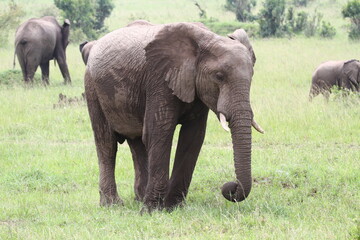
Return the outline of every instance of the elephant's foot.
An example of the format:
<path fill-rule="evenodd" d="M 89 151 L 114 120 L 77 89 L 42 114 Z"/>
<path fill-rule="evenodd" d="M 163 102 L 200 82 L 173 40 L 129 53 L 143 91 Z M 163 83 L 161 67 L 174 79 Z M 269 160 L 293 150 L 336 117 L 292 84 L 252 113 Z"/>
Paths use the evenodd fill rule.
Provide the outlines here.
<path fill-rule="evenodd" d="M 117 205 L 124 205 L 122 200 L 121 199 L 118 195 L 117 193 L 113 194 L 105 194 L 101 192 L 100 193 L 100 206 L 104 206 L 104 207 L 108 206 Z"/>
<path fill-rule="evenodd" d="M 139 188 L 135 189 L 135 200 L 141 202 L 145 201 L 144 200 L 145 192 L 145 188 L 143 187 L 141 188 Z"/>
<path fill-rule="evenodd" d="M 164 208 L 164 204 L 163 199 L 162 197 L 150 198 L 145 196 L 144 201 L 144 205 L 141 211 L 141 214 L 146 212 L 149 213 L 150 213 L 155 210 L 162 210 Z"/>
<path fill-rule="evenodd" d="M 186 198 L 178 196 L 180 197 L 174 198 L 168 198 L 165 200 L 165 204 L 164 205 L 165 209 L 169 212 L 173 211 L 175 208 L 180 207 L 180 208 L 184 206 L 185 204 L 185 199 Z"/>

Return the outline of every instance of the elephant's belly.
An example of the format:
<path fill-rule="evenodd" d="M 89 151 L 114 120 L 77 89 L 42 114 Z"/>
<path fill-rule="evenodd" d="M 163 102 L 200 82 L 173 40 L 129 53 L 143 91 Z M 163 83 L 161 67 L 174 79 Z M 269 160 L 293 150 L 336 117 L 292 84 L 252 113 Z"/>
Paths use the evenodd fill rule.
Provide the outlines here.
<path fill-rule="evenodd" d="M 112 110 L 108 111 L 105 111 L 107 120 L 114 131 L 128 138 L 135 138 L 141 136 L 142 134 L 143 125 L 139 118 L 127 112 L 124 112 L 118 109 L 117 111 Z"/>

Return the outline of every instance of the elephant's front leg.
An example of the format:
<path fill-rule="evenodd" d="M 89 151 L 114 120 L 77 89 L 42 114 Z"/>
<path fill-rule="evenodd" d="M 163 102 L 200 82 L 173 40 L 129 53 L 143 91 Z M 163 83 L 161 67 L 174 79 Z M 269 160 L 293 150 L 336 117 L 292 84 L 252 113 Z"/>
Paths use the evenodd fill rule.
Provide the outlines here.
<path fill-rule="evenodd" d="M 180 132 L 179 137 L 174 164 L 171 177 L 169 183 L 168 190 L 165 199 L 165 206 L 167 210 L 171 210 L 178 205 L 186 198 L 192 177 L 193 172 L 197 161 L 200 150 L 204 140 L 206 129 L 206 125 L 208 113 L 208 109 L 205 107 L 199 111 L 200 115 L 195 119 L 190 120 L 183 123 Z"/>
<path fill-rule="evenodd" d="M 128 139 L 127 141 L 130 147 L 134 164 L 135 174 L 134 191 L 135 189 L 135 199 L 141 202 L 144 198 L 146 188 L 148 179 L 148 158 L 146 150 L 141 138 L 136 138 L 134 139 Z"/>
<path fill-rule="evenodd" d="M 173 105 L 168 103 L 161 99 L 157 98 L 156 100 L 149 101 L 149 105 L 147 105 L 147 110 L 144 123 L 145 125 L 143 137 L 143 141 L 146 147 L 148 154 L 148 167 L 149 173 L 147 186 L 144 199 L 144 204 L 148 211 L 151 211 L 157 208 L 161 209 L 163 206 L 163 202 L 167 189 L 169 178 L 169 164 L 172 141 L 174 132 L 177 122 L 177 109 Z"/>

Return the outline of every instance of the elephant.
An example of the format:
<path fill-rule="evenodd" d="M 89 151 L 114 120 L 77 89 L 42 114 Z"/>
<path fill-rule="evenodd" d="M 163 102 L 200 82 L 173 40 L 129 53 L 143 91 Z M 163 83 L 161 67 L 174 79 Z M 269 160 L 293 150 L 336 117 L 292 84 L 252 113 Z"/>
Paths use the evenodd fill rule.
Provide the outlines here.
<path fill-rule="evenodd" d="M 90 52 L 91 48 L 93 47 L 96 42 L 96 40 L 94 40 L 89 42 L 86 41 L 82 43 L 79 45 L 80 51 L 82 55 L 82 58 L 86 66 L 87 62 Z"/>
<path fill-rule="evenodd" d="M 321 93 L 328 99 L 331 92 L 331 88 L 334 86 L 345 89 L 358 92 L 360 91 L 360 61 L 353 59 L 346 61 L 328 61 L 321 64 L 317 67 L 313 74 L 312 78 L 312 82 L 309 95 L 309 99 L 310 101 L 316 96 Z"/>
<path fill-rule="evenodd" d="M 234 33 L 228 34 L 228 37 L 234 40 L 238 40 L 240 42 L 245 46 L 247 47 L 251 55 L 252 62 L 254 67 L 256 60 L 256 56 L 254 52 L 253 48 L 251 44 L 248 36 L 245 30 L 243 29 L 238 29 L 233 32 Z"/>
<path fill-rule="evenodd" d="M 170 211 L 184 202 L 188 192 L 193 173 L 204 140 L 209 109 L 215 113 L 224 129 L 231 130 L 236 180 L 223 185 L 221 192 L 226 199 L 233 202 L 243 201 L 249 194 L 252 186 L 251 167 L 251 126 L 261 132 L 261 127 L 255 122 L 250 102 L 250 87 L 253 74 L 253 63 L 251 55 L 247 48 L 239 42 L 216 34 L 194 23 L 173 23 L 154 25 L 142 24 L 132 24 L 109 33 L 101 38 L 92 46 L 90 54 L 87 59 L 84 81 L 88 111 L 92 127 L 98 159 L 100 206 L 106 206 L 123 203 L 118 193 L 115 178 L 115 163 L 118 146 L 126 141 L 131 151 L 135 173 L 134 191 L 136 199 L 142 202 L 145 210 L 165 209 Z M 169 171 L 171 146 L 176 125 L 181 125 L 171 177 Z"/>
<path fill-rule="evenodd" d="M 21 67 L 24 81 L 27 83 L 33 82 L 34 75 L 39 65 L 42 72 L 42 80 L 45 85 L 49 85 L 49 61 L 54 59 L 58 62 L 65 84 L 71 83 L 71 80 L 66 60 L 66 49 L 69 42 L 70 21 L 66 18 L 62 26 L 60 26 L 56 19 L 52 16 L 46 16 L 41 18 L 32 18 L 20 25 L 16 31 L 15 40 L 15 44 L 14 65 L 15 67 L 15 56 L 16 54 Z"/>

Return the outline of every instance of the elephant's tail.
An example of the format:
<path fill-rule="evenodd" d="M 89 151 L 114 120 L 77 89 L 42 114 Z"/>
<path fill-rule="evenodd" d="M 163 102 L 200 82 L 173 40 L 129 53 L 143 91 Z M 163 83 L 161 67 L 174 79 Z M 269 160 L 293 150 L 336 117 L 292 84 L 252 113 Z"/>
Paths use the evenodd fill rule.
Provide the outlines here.
<path fill-rule="evenodd" d="M 13 64 L 13 69 L 15 69 L 16 61 L 15 63 L 16 54 L 16 50 L 14 51 Z"/>

